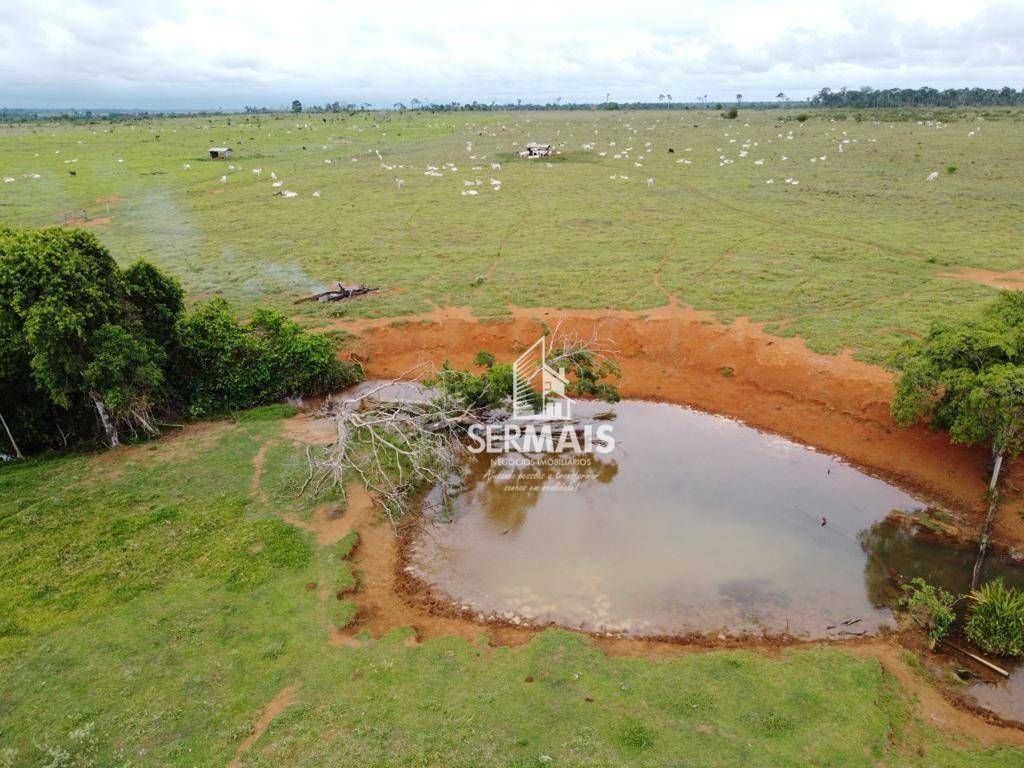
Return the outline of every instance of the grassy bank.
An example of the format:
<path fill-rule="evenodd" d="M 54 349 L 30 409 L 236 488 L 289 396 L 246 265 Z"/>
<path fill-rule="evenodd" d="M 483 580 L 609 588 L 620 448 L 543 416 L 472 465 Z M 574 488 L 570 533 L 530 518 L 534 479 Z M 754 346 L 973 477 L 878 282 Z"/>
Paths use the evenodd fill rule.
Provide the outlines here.
<path fill-rule="evenodd" d="M 0 467 L 0 766 L 224 766 L 234 757 L 269 702 L 294 686 L 294 697 L 240 757 L 240 765 L 741 765 L 837 765 L 1005 766 L 1024 759 L 1024 753 L 1010 749 L 988 750 L 957 742 L 919 720 L 906 693 L 875 663 L 832 648 L 791 651 L 773 659 L 753 652 L 716 652 L 656 661 L 605 658 L 586 638 L 560 631 L 546 631 L 521 648 L 499 648 L 447 638 L 409 646 L 405 629 L 352 648 L 327 643 L 327 623 L 337 616 L 322 588 L 350 587 L 349 540 L 325 548 L 280 517 L 309 518 L 312 504 L 294 496 L 303 475 L 303 453 L 282 433 L 282 407 L 244 413 L 238 420 L 196 425 L 158 442 L 91 456 L 51 457 Z"/>

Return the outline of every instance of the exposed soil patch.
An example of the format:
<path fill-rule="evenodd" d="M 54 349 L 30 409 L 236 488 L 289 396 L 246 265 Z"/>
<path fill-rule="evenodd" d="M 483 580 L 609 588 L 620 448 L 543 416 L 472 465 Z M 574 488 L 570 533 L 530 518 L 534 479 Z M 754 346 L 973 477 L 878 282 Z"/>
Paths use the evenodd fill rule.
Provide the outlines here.
<path fill-rule="evenodd" d="M 266 502 L 267 498 L 261 487 L 262 474 L 265 461 L 266 450 L 271 446 L 273 441 L 268 441 L 262 444 L 253 458 L 253 474 L 250 487 L 250 493 L 258 498 L 262 501 Z"/>
<path fill-rule="evenodd" d="M 942 273 L 938 276 L 971 282 L 1002 290 L 1024 290 L 1024 270 L 1014 270 L 1003 272 L 992 271 L 978 268 L 966 268 L 950 273 Z"/>
<path fill-rule="evenodd" d="M 919 713 L 924 721 L 946 732 L 977 740 L 987 746 L 1006 744 L 1019 746 L 1024 745 L 1024 731 L 1009 724 L 1000 723 L 997 718 L 971 708 L 954 698 L 945 696 L 942 691 L 921 677 L 902 657 L 906 652 L 896 641 L 873 641 L 843 646 L 845 650 L 859 657 L 876 659 L 886 673 L 896 679 L 902 689 L 911 693 L 916 700 Z"/>
<path fill-rule="evenodd" d="M 471 641 L 491 630 L 494 643 L 500 645 L 517 645 L 532 637 L 533 631 L 510 627 L 486 627 L 460 618 L 436 614 L 419 608 L 404 599 L 399 583 L 401 562 L 398 537 L 375 505 L 371 496 L 360 486 L 354 484 L 347 489 L 348 504 L 342 519 L 346 522 L 345 531 L 354 530 L 359 534 L 359 547 L 354 556 L 354 565 L 360 573 L 361 590 L 355 598 L 360 610 L 356 624 L 342 632 L 332 632 L 331 641 L 335 644 L 348 644 L 355 633 L 366 630 L 378 637 L 395 628 L 412 627 L 418 639 L 454 636 Z"/>
<path fill-rule="evenodd" d="M 89 220 L 76 223 L 76 226 L 88 228 L 100 228 L 104 227 L 110 223 L 113 217 L 111 216 L 92 217 Z"/>
<path fill-rule="evenodd" d="M 309 412 L 305 412 L 285 421 L 282 432 L 285 436 L 301 444 L 328 445 L 333 443 L 337 437 L 336 429 L 333 421 L 329 419 L 317 418 Z"/>
<path fill-rule="evenodd" d="M 250 734 L 245 738 L 236 751 L 235 757 L 229 763 L 227 768 L 237 768 L 241 757 L 264 733 L 272 721 L 284 711 L 292 702 L 297 691 L 297 686 L 293 685 L 281 690 L 265 707 L 256 721 Z"/>
<path fill-rule="evenodd" d="M 334 504 L 328 504 L 320 507 L 315 510 L 311 521 L 304 521 L 289 515 L 282 515 L 283 519 L 290 524 L 314 534 L 319 546 L 328 546 L 341 540 L 352 530 L 351 519 L 347 514 L 343 513 Z"/>
<path fill-rule="evenodd" d="M 113 195 L 109 196 L 99 197 L 94 200 L 94 204 L 101 205 L 114 203 L 122 201 L 126 199 L 125 197 L 118 195 Z"/>

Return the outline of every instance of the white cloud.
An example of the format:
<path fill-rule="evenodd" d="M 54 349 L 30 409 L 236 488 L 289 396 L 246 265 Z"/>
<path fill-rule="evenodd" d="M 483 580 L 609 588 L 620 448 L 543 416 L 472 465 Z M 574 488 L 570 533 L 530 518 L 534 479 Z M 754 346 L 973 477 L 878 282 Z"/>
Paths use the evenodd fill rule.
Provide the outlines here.
<path fill-rule="evenodd" d="M 608 93 L 619 100 L 654 99 L 666 91 L 681 101 L 706 93 L 721 99 L 741 91 L 749 101 L 784 91 L 795 97 L 807 96 L 823 86 L 1024 86 L 1024 8 L 1019 3 L 906 0 L 796 2 L 785 0 L 770 4 L 748 0 L 689 4 L 659 0 L 634 3 L 568 2 L 412 2 L 338 3 L 327 0 L 220 0 L 66 0 L 59 2 L 4 0 L 0 13 L 0 104 L 15 106 L 238 106 L 244 103 L 280 104 L 294 97 L 317 103 L 329 100 L 386 104 L 415 98 L 434 100 L 600 100 Z"/>

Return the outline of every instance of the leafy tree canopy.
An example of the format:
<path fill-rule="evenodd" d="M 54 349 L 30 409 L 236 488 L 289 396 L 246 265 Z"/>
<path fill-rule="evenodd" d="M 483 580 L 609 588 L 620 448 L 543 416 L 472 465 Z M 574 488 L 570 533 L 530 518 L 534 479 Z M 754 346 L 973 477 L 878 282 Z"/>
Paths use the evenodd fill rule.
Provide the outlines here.
<path fill-rule="evenodd" d="M 969 444 L 991 441 L 994 454 L 1018 455 L 1024 445 L 1024 293 L 1008 291 L 974 317 L 960 322 L 935 325 L 924 339 L 909 342 L 896 360 L 900 375 L 891 412 L 899 424 L 908 425 L 928 417 L 935 427 L 948 430 L 954 442 Z"/>
<path fill-rule="evenodd" d="M 157 434 L 155 413 L 177 416 L 182 411 L 195 415 L 270 402 L 289 395 L 319 394 L 360 379 L 359 366 L 338 362 L 328 339 L 308 333 L 279 313 L 260 309 L 248 324 L 240 324 L 221 299 L 200 305 L 185 315 L 183 290 L 175 279 L 143 261 L 122 270 L 91 232 L 64 229 L 14 230 L 0 226 L 0 411 L 23 451 L 90 438 L 100 430 L 109 445 L 118 445 L 120 428 Z"/>

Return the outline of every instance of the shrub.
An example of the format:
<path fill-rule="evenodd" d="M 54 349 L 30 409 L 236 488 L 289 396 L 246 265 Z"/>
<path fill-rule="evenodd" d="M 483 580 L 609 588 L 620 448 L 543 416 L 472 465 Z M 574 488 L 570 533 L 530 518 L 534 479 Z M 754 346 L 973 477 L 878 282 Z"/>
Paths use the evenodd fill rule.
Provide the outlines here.
<path fill-rule="evenodd" d="M 308 396 L 347 386 L 360 380 L 362 376 L 359 366 L 352 363 L 342 363 L 335 358 L 334 349 L 330 341 L 322 336 L 307 332 L 276 310 L 260 309 L 254 315 L 249 325 L 250 330 L 261 340 L 265 355 L 269 360 L 276 387 L 285 395 Z"/>
<path fill-rule="evenodd" d="M 926 630 L 933 645 L 947 635 L 956 617 L 953 607 L 957 598 L 942 588 L 933 586 L 921 578 L 915 578 L 909 583 L 902 586 L 904 593 L 902 603 L 910 617 Z"/>
<path fill-rule="evenodd" d="M 193 416 L 263 404 L 289 396 L 305 396 L 323 393 L 358 381 L 362 377 L 358 365 L 337 361 L 330 340 L 307 332 L 278 312 L 264 309 L 258 310 L 247 325 L 239 323 L 223 299 L 215 299 L 199 306 L 179 321 L 177 329 L 177 385 Z"/>
<path fill-rule="evenodd" d="M 650 730 L 645 724 L 638 722 L 631 722 L 622 727 L 618 734 L 618 740 L 621 745 L 635 752 L 640 752 L 645 750 L 654 745 L 653 735 Z"/>
<path fill-rule="evenodd" d="M 798 122 L 803 123 L 809 119 L 809 115 L 806 113 L 800 113 L 795 116 L 795 118 Z"/>
<path fill-rule="evenodd" d="M 173 278 L 159 271 L 155 266 L 143 261 L 139 261 L 123 271 L 123 278 L 125 293 L 133 308 L 133 313 L 148 335 L 160 344 L 166 346 L 172 342 L 176 323 L 184 307 L 183 299 L 184 295 L 179 283 Z"/>
<path fill-rule="evenodd" d="M 971 603 L 970 616 L 965 629 L 968 638 L 986 653 L 1003 656 L 1024 656 L 1024 593 L 1014 588 L 1007 588 L 1000 578 L 987 583 L 969 595 Z"/>
<path fill-rule="evenodd" d="M 178 361 L 175 367 L 178 387 L 193 416 L 231 408 L 238 408 L 267 401 L 270 388 L 270 371 L 262 357 L 258 339 L 239 324 L 222 298 L 198 306 L 179 321 L 176 331 Z"/>
<path fill-rule="evenodd" d="M 736 119 L 738 116 L 738 109 L 735 107 L 731 107 L 726 111 L 722 113 L 722 117 L 726 119 Z"/>
<path fill-rule="evenodd" d="M 957 171 L 957 166 L 953 165 L 951 165 L 946 168 L 947 173 L 951 175 L 956 173 Z"/>
<path fill-rule="evenodd" d="M 511 365 L 504 363 L 493 363 L 494 356 L 489 353 L 479 352 L 476 358 L 476 364 L 486 366 L 486 372 L 479 374 L 452 368 L 447 360 L 435 379 L 426 381 L 428 385 L 439 387 L 451 395 L 465 401 L 470 407 L 500 407 L 513 393 L 513 374 Z"/>

